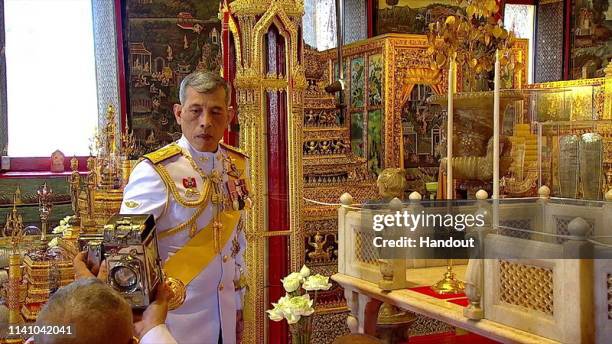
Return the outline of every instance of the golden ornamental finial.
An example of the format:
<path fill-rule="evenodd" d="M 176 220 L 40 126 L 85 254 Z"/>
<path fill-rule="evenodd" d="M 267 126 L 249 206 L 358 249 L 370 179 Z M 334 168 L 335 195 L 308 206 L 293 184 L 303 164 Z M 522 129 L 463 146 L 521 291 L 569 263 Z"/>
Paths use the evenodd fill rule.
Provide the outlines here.
<path fill-rule="evenodd" d="M 114 119 L 115 115 L 115 111 L 114 108 L 112 104 L 109 104 L 107 108 L 107 119 Z"/>
<path fill-rule="evenodd" d="M 17 205 L 23 204 L 21 196 L 21 190 L 20 185 L 17 185 L 17 187 L 14 194 L 14 204 Z"/>
<path fill-rule="evenodd" d="M 13 207 L 11 211 L 7 215 L 6 221 L 3 234 L 7 237 L 11 237 L 11 245 L 13 252 L 18 252 L 18 247 L 20 243 L 23 236 L 23 222 L 22 215 L 18 211 L 16 205 L 17 195 L 17 191 L 13 196 Z"/>
<path fill-rule="evenodd" d="M 130 157 L 134 152 L 136 148 L 136 142 L 133 131 L 134 130 L 130 131 L 126 128 L 126 129 L 121 135 L 121 145 L 122 153 L 121 155 L 125 157 L 127 159 L 131 158 Z"/>

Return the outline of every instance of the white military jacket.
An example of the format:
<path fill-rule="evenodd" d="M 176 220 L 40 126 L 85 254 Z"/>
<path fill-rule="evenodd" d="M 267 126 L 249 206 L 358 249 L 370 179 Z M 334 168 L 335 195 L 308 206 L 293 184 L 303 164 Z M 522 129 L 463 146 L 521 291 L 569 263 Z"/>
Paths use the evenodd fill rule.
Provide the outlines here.
<path fill-rule="evenodd" d="M 181 344 L 218 344 L 220 329 L 224 344 L 232 344 L 236 342 L 236 311 L 242 308 L 241 291 L 236 291 L 234 281 L 238 281 L 246 268 L 243 257 L 246 241 L 241 220 L 220 252 L 187 286 L 186 298 L 184 304 L 176 310 L 169 312 L 166 323 L 175 340 Z M 175 183 L 176 187 L 175 191 L 169 190 L 149 159 L 137 164 L 130 175 L 128 184 L 125 188 L 121 210 L 121 214 L 151 214 L 155 217 L 158 234 L 166 231 L 186 222 L 197 211 L 197 207 L 187 207 L 175 198 L 197 200 L 198 196 L 193 194 L 193 188 L 201 192 L 204 184 L 200 172 L 196 171 L 189 160 L 180 153 L 158 163 L 162 165 Z M 225 163 L 228 154 L 227 149 L 220 145 L 215 153 L 196 151 L 183 136 L 176 144 L 191 156 L 203 173 L 209 174 L 216 170 L 222 177 L 224 186 L 228 179 Z M 184 246 L 190 240 L 189 227 L 168 236 L 159 238 L 159 252 L 163 262 Z M 215 205 L 209 203 L 196 221 L 197 231 L 205 228 L 212 220 Z M 241 177 L 247 179 L 249 170 L 247 166 Z M 227 188 L 223 187 L 224 196 L 227 197 Z M 187 190 L 190 186 L 191 192 Z"/>

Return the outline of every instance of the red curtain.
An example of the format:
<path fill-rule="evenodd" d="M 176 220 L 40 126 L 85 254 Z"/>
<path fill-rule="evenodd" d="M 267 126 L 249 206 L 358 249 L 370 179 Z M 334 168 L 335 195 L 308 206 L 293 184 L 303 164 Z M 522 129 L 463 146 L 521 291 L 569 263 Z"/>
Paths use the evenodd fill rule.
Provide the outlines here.
<path fill-rule="evenodd" d="M 288 142 L 287 127 L 287 92 L 274 90 L 266 93 L 267 132 L 268 204 L 268 231 L 288 230 L 290 225 L 289 217 L 287 147 Z M 268 297 L 269 303 L 267 308 L 271 308 L 271 302 L 275 302 L 286 293 L 279 280 L 287 275 L 289 266 L 288 253 L 288 238 L 284 236 L 270 237 L 268 244 Z M 265 38 L 266 46 L 266 56 L 265 69 L 266 73 L 282 75 L 286 76 L 285 40 L 273 24 Z M 286 322 L 277 322 L 269 321 L 268 342 L 274 344 L 287 343 L 288 333 Z"/>

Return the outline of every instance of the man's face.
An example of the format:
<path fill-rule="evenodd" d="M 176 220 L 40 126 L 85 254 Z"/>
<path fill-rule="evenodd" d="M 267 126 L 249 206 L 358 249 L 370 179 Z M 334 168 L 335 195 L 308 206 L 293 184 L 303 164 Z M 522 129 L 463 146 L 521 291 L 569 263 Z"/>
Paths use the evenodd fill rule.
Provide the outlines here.
<path fill-rule="evenodd" d="M 186 97 L 184 105 L 174 104 L 174 110 L 175 118 L 180 126 L 183 134 L 195 149 L 202 152 L 214 152 L 217 148 L 218 143 L 221 139 L 232 118 L 231 114 L 228 110 L 225 98 L 226 96 L 224 88 L 220 87 L 209 93 L 200 93 L 191 87 L 188 87 L 186 91 Z"/>

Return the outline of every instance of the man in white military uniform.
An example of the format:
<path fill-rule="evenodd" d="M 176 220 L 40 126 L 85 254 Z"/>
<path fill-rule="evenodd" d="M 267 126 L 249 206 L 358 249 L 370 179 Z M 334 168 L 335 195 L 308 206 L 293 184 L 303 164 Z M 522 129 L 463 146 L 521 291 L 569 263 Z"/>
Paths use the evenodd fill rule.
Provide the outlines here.
<path fill-rule="evenodd" d="M 195 343 L 202 344 L 232 344 L 240 340 L 242 324 L 242 276 L 246 267 L 242 256 L 246 244 L 241 214 L 244 207 L 250 205 L 250 198 L 243 196 L 245 190 L 236 191 L 236 186 L 248 185 L 247 158 L 232 148 L 219 143 L 233 116 L 228 110 L 229 98 L 229 86 L 220 76 L 206 72 L 194 72 L 181 81 L 179 98 L 181 103 L 174 106 L 174 113 L 183 135 L 178 141 L 145 156 L 144 160 L 136 165 L 125 188 L 121 214 L 153 214 L 157 225 L 160 255 L 164 263 L 164 269 L 168 276 L 176 279 L 186 286 L 186 297 L 183 305 L 168 314 L 167 325 L 179 344 Z"/>

